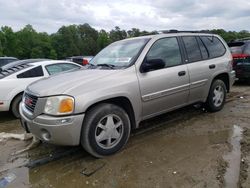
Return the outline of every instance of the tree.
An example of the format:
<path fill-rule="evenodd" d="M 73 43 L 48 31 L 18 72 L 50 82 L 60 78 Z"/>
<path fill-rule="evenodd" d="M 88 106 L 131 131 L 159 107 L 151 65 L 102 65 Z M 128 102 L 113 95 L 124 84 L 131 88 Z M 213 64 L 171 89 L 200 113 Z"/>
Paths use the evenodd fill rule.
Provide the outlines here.
<path fill-rule="evenodd" d="M 6 26 L 1 28 L 1 49 L 2 47 L 1 51 L 2 51 L 1 53 L 6 56 L 16 56 L 17 39 L 14 32 L 13 32 L 12 28 Z"/>
<path fill-rule="evenodd" d="M 5 26 L 0 29 L 0 56 L 12 56 L 20 58 L 18 59 L 37 58 L 64 59 L 65 57 L 79 55 L 95 55 L 101 50 L 111 43 L 120 40 L 130 37 L 136 37 L 144 35 L 152 35 L 158 33 L 155 31 L 141 31 L 137 28 L 132 28 L 129 30 L 121 30 L 117 25 L 115 28 L 108 32 L 102 29 L 99 32 L 90 26 L 89 24 L 85 23 L 86 24 L 63 26 L 55 33 L 51 34 L 37 32 L 31 25 L 27 25 L 22 29 L 16 32 L 13 31 L 11 27 Z M 233 31 L 226 31 L 223 29 L 215 29 L 211 30 L 201 30 L 204 32 L 211 32 L 220 35 L 227 42 L 237 39 L 244 38 L 249 38 L 250 34 L 248 30 L 243 30 L 239 32 Z"/>
<path fill-rule="evenodd" d="M 84 23 L 86 24 L 80 25 L 78 26 L 79 34 L 81 42 L 80 51 L 82 55 L 95 55 L 98 51 L 98 47 L 97 43 L 98 37 L 98 32 L 88 24 Z"/>
<path fill-rule="evenodd" d="M 141 34 L 140 30 L 136 28 L 132 28 L 132 30 L 128 30 L 127 33 L 128 33 L 128 37 L 137 37 L 141 35 Z"/>
<path fill-rule="evenodd" d="M 69 26 L 64 26 L 59 29 L 58 32 L 52 35 L 51 34 L 52 45 L 55 50 L 57 53 L 58 58 L 61 59 L 65 58 L 69 56 L 78 55 L 80 54 L 79 45 L 80 45 L 78 30 L 76 25 L 71 25 Z"/>
<path fill-rule="evenodd" d="M 109 34 L 111 41 L 113 42 L 127 38 L 127 34 L 125 30 L 121 30 L 117 25 L 115 28 L 116 29 L 112 29 Z"/>

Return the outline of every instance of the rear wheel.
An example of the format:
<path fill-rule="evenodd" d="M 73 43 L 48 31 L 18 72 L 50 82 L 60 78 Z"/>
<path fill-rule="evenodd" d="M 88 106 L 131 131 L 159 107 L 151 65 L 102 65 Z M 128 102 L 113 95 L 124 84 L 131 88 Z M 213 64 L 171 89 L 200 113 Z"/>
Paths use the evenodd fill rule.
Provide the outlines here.
<path fill-rule="evenodd" d="M 11 111 L 13 115 L 17 118 L 20 118 L 19 107 L 20 103 L 22 99 L 22 95 L 19 95 L 15 97 L 12 102 L 11 107 Z"/>
<path fill-rule="evenodd" d="M 123 109 L 116 105 L 112 104 L 108 104 L 104 103 L 105 104 L 100 104 L 91 109 L 86 115 L 83 125 L 82 129 L 81 138 L 81 143 L 84 149 L 92 155 L 99 158 L 107 156 L 113 154 L 117 152 L 127 143 L 130 133 L 130 120 L 128 114 Z"/>
<path fill-rule="evenodd" d="M 214 80 L 212 84 L 210 89 L 208 97 L 206 103 L 207 108 L 209 111 L 214 112 L 218 111 L 222 109 L 224 105 L 226 96 L 226 88 L 225 83 L 221 80 Z"/>

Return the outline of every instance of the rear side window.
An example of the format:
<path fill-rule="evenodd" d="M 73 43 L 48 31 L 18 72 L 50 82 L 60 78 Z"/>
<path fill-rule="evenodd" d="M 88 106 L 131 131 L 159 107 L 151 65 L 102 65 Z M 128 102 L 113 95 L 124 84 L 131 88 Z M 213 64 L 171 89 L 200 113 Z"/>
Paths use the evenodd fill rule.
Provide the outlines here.
<path fill-rule="evenodd" d="M 176 37 L 167 37 L 169 38 L 164 38 L 159 40 L 155 42 L 149 51 L 146 57 L 148 60 L 155 59 L 162 59 L 165 63 L 165 67 L 169 67 L 176 66 L 182 64 L 182 60 L 178 42 Z"/>
<path fill-rule="evenodd" d="M 215 58 L 221 56 L 225 53 L 226 50 L 223 44 L 222 43 L 217 37 L 213 36 L 202 36 L 200 37 L 202 41 L 205 45 L 208 50 L 209 54 L 209 58 Z"/>
<path fill-rule="evenodd" d="M 44 76 L 44 74 L 41 66 L 40 66 L 33 68 L 18 75 L 17 74 L 17 78 L 28 78 L 39 77 Z"/>
<path fill-rule="evenodd" d="M 189 62 L 193 62 L 202 60 L 201 52 L 199 48 L 198 41 L 197 43 L 196 37 L 192 36 L 184 36 L 186 37 L 182 37 L 188 57 Z"/>
<path fill-rule="evenodd" d="M 208 52 L 205 46 L 199 37 L 196 37 L 197 41 L 199 45 L 202 57 L 203 60 L 208 59 Z"/>

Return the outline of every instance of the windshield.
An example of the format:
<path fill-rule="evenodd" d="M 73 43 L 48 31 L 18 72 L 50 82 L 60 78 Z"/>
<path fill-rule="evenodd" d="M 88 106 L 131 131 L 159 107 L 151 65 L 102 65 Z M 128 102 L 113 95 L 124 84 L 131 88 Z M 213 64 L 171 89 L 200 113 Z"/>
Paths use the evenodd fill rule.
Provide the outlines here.
<path fill-rule="evenodd" d="M 137 57 L 139 53 L 143 48 L 145 45 L 149 40 L 149 38 L 140 38 L 142 39 L 138 39 L 128 40 L 116 42 L 110 45 L 105 48 L 94 57 L 91 61 L 91 65 L 100 66 L 104 65 L 108 65 L 114 67 L 128 67 Z"/>

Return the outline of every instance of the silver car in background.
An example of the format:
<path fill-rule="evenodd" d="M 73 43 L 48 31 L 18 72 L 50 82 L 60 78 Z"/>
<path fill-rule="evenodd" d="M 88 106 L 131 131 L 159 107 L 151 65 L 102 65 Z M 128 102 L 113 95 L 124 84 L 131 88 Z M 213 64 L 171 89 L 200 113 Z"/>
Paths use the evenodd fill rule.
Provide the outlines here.
<path fill-rule="evenodd" d="M 226 95 L 230 90 L 235 78 L 235 73 L 232 69 L 232 57 L 227 45 L 221 37 L 212 34 L 190 33 L 172 33 L 170 34 L 160 34 L 127 39 L 111 44 L 94 57 L 86 69 L 47 78 L 30 85 L 26 88 L 20 108 L 23 127 L 43 141 L 60 145 L 82 145 L 84 149 L 94 156 L 101 157 L 113 154 L 121 149 L 128 140 L 131 129 L 138 128 L 140 122 L 153 117 L 194 103 L 201 102 L 212 112 L 221 110 L 224 106 Z"/>

